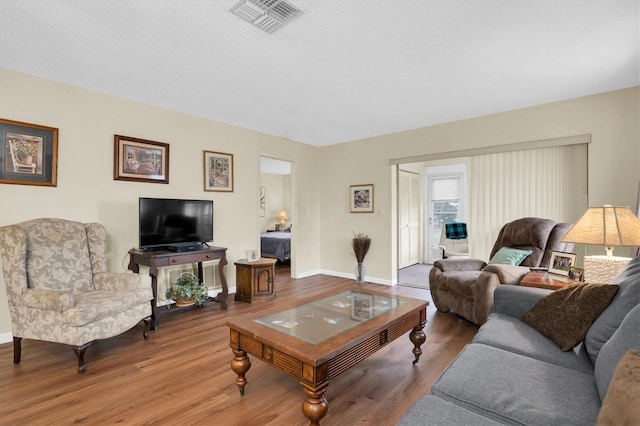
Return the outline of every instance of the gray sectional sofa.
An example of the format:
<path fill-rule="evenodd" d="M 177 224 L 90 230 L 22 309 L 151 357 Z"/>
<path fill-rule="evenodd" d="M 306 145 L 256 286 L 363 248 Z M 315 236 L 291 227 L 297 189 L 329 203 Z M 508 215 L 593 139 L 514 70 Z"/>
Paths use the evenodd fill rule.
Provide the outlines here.
<path fill-rule="evenodd" d="M 640 257 L 635 257 L 612 282 L 620 287 L 611 302 L 590 327 L 583 342 L 573 350 L 564 352 L 552 341 L 519 319 L 551 290 L 505 285 L 499 286 L 494 293 L 494 310 L 473 340 L 452 362 L 433 385 L 430 394 L 419 399 L 400 420 L 398 425 L 489 425 L 502 424 L 525 425 L 594 425 L 618 363 L 629 349 L 640 350 Z"/>

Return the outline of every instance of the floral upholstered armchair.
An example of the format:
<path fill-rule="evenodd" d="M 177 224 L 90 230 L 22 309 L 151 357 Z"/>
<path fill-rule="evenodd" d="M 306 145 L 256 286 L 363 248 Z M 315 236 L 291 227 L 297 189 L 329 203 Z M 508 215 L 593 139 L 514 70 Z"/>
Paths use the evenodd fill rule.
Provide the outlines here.
<path fill-rule="evenodd" d="M 95 223 L 86 224 L 59 219 L 36 219 L 0 228 L 0 255 L 9 305 L 14 345 L 14 363 L 19 363 L 21 356 L 21 342 L 23 338 L 41 340 L 71 345 L 78 359 L 77 373 L 84 373 L 86 369 L 85 352 L 93 341 L 112 337 L 127 331 L 138 323 L 144 321 L 143 337 L 147 340 L 151 317 L 152 290 L 150 285 L 140 285 L 138 274 L 107 272 L 106 257 L 106 231 L 102 225 Z"/>

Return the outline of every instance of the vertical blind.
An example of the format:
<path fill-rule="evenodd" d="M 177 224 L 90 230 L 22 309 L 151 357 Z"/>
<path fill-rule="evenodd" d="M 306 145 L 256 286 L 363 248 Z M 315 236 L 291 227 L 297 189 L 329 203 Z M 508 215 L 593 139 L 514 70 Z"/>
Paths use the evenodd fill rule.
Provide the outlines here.
<path fill-rule="evenodd" d="M 470 157 L 469 177 L 470 185 L 469 237 L 471 256 L 488 260 L 494 243 L 501 228 L 505 223 L 524 217 L 541 217 L 563 222 L 574 223 L 587 208 L 587 143 L 481 155 Z"/>

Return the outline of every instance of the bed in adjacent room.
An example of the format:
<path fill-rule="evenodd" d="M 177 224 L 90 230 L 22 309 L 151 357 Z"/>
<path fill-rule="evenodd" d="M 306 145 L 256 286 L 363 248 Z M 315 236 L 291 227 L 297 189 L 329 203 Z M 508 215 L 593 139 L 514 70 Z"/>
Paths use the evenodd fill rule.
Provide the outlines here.
<path fill-rule="evenodd" d="M 274 232 L 265 232 L 261 234 L 261 253 L 262 257 L 273 258 L 277 259 L 282 262 L 290 258 L 291 238 L 291 232 L 281 232 L 278 231 Z"/>

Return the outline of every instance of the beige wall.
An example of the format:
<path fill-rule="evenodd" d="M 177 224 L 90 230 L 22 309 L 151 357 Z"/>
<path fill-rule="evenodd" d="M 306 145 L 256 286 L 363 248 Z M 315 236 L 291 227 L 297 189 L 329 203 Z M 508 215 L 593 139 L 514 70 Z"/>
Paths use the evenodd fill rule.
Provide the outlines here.
<path fill-rule="evenodd" d="M 354 261 L 349 244 L 353 231 L 368 233 L 372 240 L 371 249 L 365 261 L 368 277 L 392 282 L 396 276 L 397 260 L 393 248 L 397 237 L 393 226 L 395 203 L 392 191 L 394 183 L 388 160 L 521 142 L 541 140 L 573 135 L 590 134 L 592 142 L 589 146 L 588 177 L 589 205 L 594 206 L 610 203 L 614 205 L 635 206 L 640 176 L 640 88 L 633 88 L 428 127 L 327 147 L 321 151 L 321 164 L 331 164 L 330 172 L 322 174 L 321 203 L 324 212 L 321 216 L 321 239 L 322 267 L 329 271 L 352 272 Z M 349 214 L 348 199 L 349 184 L 375 184 L 375 214 Z M 604 248 L 592 247 L 588 254 L 604 254 Z M 623 255 L 628 250 L 616 248 L 616 253 Z"/>
<path fill-rule="evenodd" d="M 230 125 L 0 69 L 0 117 L 60 128 L 58 187 L 54 188 L 17 185 L 0 185 L 0 226 L 38 217 L 61 217 L 81 221 L 96 221 L 106 225 L 109 237 L 109 269 L 115 271 L 123 270 L 128 249 L 137 245 L 137 200 L 139 196 L 213 199 L 215 203 L 215 244 L 228 247 L 228 262 L 244 257 L 247 247 L 258 247 L 260 226 L 258 194 L 260 183 L 259 156 L 264 155 L 292 162 L 291 213 L 295 226 L 293 237 L 293 274 L 299 277 L 322 272 L 352 277 L 354 263 L 350 243 L 353 231 L 368 233 L 372 239 L 372 246 L 366 260 L 367 276 L 375 282 L 391 283 L 395 278 L 396 263 L 393 188 L 396 182 L 388 160 L 472 148 L 590 133 L 589 172 L 590 205 L 604 204 L 635 205 L 638 184 L 640 180 L 639 89 L 635 88 L 414 130 L 322 148 L 317 148 Z M 113 134 L 119 134 L 170 143 L 170 185 L 117 181 L 113 179 Z M 231 193 L 203 192 L 202 150 L 234 153 L 235 191 Z M 348 206 L 349 184 L 375 184 L 375 212 L 371 214 L 350 214 Z M 11 332 L 4 286 L 0 286 L 0 334 Z M 234 267 L 226 267 L 230 286 L 236 284 Z"/>
<path fill-rule="evenodd" d="M 275 229 L 275 224 L 279 222 L 277 218 L 278 212 L 283 209 L 286 211 L 289 218 L 287 225 L 293 224 L 293 219 L 291 209 L 291 198 L 290 194 L 291 190 L 291 175 L 286 175 L 267 173 L 261 173 L 261 184 L 265 189 L 265 216 L 260 218 L 260 232 L 266 232 L 267 229 Z"/>

